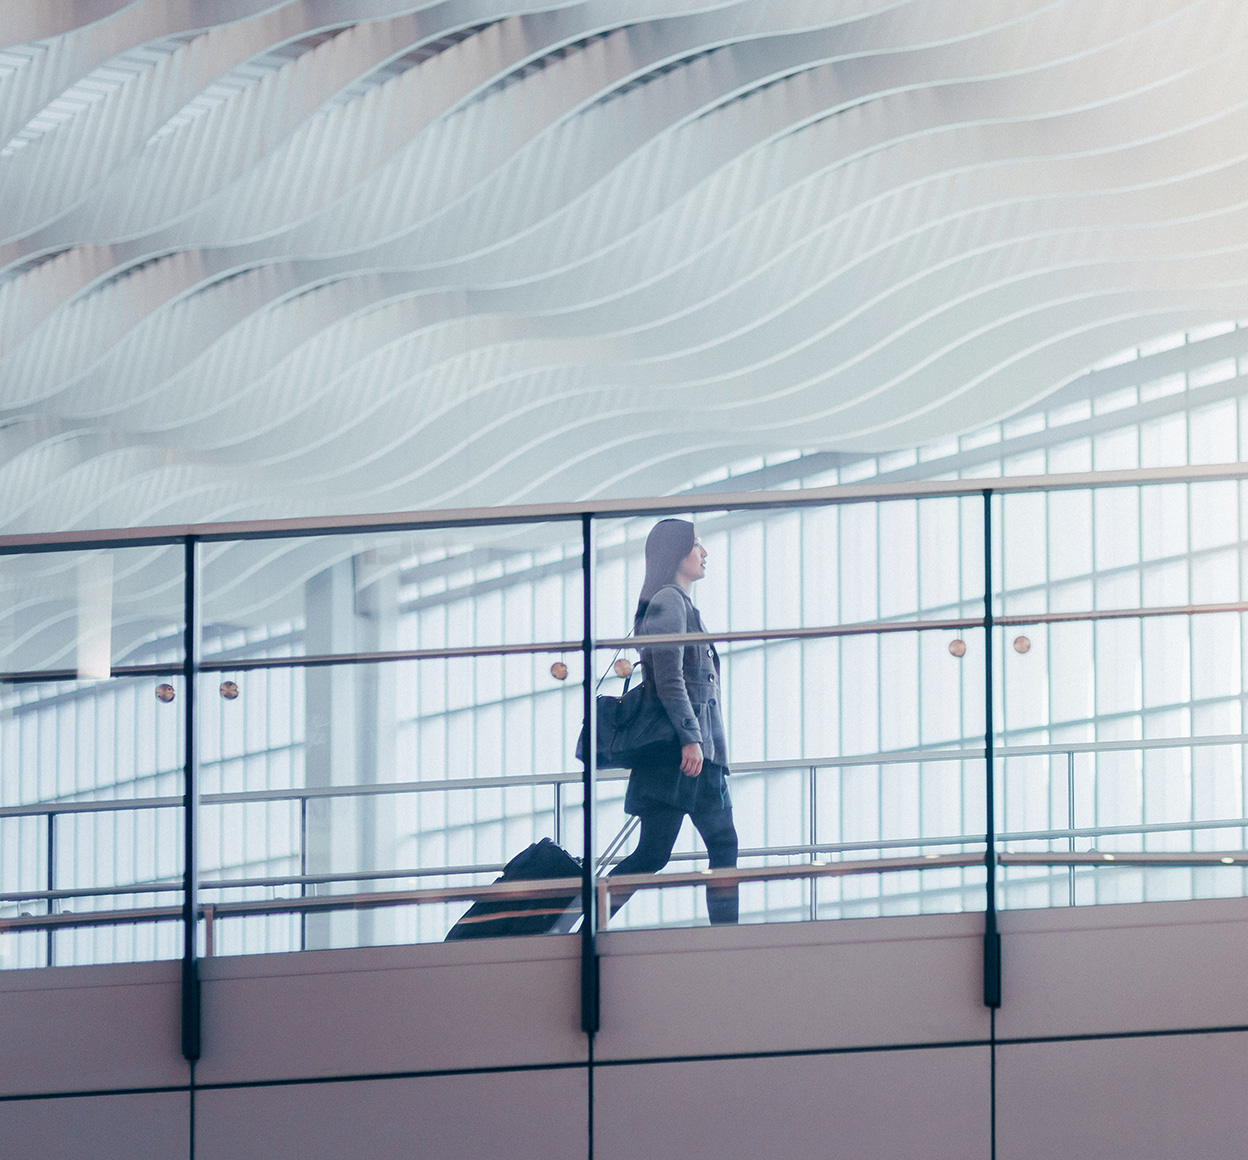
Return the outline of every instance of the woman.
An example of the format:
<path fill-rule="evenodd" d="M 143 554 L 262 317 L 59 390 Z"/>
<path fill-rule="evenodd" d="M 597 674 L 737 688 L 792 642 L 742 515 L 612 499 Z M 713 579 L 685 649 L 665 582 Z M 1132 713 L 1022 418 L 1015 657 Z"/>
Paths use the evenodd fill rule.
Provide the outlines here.
<path fill-rule="evenodd" d="M 624 806 L 627 813 L 640 817 L 641 829 L 636 850 L 617 865 L 611 874 L 654 873 L 666 866 L 687 813 L 704 840 L 711 868 L 736 867 L 738 843 L 727 784 L 727 749 L 720 705 L 719 659 L 714 647 L 704 643 L 640 646 L 647 685 L 662 702 L 678 740 L 653 747 L 630 773 Z M 654 525 L 645 544 L 646 574 L 633 625 L 636 636 L 700 633 L 707 631 L 689 595 L 694 582 L 705 575 L 707 554 L 696 536 L 693 523 L 669 518 Z M 738 891 L 735 883 L 707 887 L 707 908 L 712 925 L 738 921 Z M 613 913 L 627 901 L 628 893 L 613 897 Z"/>

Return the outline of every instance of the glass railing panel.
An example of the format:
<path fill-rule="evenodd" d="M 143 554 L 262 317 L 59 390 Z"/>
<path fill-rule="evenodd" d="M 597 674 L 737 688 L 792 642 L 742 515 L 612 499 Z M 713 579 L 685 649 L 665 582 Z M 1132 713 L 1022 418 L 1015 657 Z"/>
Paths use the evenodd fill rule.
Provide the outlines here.
<path fill-rule="evenodd" d="M 1233 603 L 1244 599 L 1239 567 L 1240 485 L 1233 481 L 1221 481 L 1018 493 L 994 498 L 1000 539 L 997 614 L 1006 616 L 1087 611 L 1107 611 Z"/>
<path fill-rule="evenodd" d="M 787 760 L 982 741 L 985 680 L 982 629 L 932 629 L 928 630 L 870 631 L 796 639 L 730 641 L 717 644 L 722 714 L 732 761 Z M 625 647 L 617 658 L 615 650 L 602 650 L 596 676 L 603 694 L 621 695 L 625 682 L 612 668 L 618 659 L 627 671 L 640 660 L 639 649 Z M 634 684 L 645 677 L 642 665 L 629 678 Z"/>
<path fill-rule="evenodd" d="M 183 810 L 180 804 L 154 808 L 130 807 L 95 813 L 68 813 L 56 819 L 56 889 L 66 896 L 53 905 L 53 913 L 83 915 L 95 912 L 165 910 L 182 906 Z M 181 914 L 177 913 L 153 920 L 56 930 L 51 962 L 60 965 L 139 961 L 182 957 Z"/>
<path fill-rule="evenodd" d="M 928 854 L 984 852 L 984 765 L 982 757 L 957 758 L 959 748 L 982 750 L 985 674 L 982 630 L 951 632 L 937 629 L 725 645 L 722 670 L 726 729 L 733 770 L 728 779 L 743 867 L 783 869 L 801 865 L 897 856 L 923 859 Z M 914 880 L 899 888 L 838 879 L 813 883 L 810 876 L 741 885 L 741 921 L 782 921 L 827 916 L 853 904 L 856 913 L 898 913 L 966 907 L 978 886 L 982 906 L 983 870 L 945 872 L 933 894 L 926 886 L 937 879 L 916 868 Z M 707 921 L 708 914 L 698 890 L 639 890 L 616 920 L 624 926 Z M 622 784 L 599 787 L 599 844 L 605 849 L 626 820 Z M 691 821 L 684 820 L 665 873 L 707 868 L 706 852 Z M 602 687 L 618 697 L 624 682 L 608 669 L 612 652 L 598 666 L 609 674 Z M 638 847 L 635 833 L 618 853 L 627 856 Z M 926 763 L 919 755 L 925 745 L 935 760 Z M 673 740 L 669 764 L 674 768 L 678 753 Z M 916 757 L 891 759 L 898 751 L 915 753 Z M 638 784 L 655 780 L 651 771 Z"/>
<path fill-rule="evenodd" d="M 117 666 L 181 664 L 183 653 L 184 586 L 183 579 L 184 549 L 179 545 L 0 555 L 0 674 L 43 673 L 97 680 L 107 678 Z"/>
<path fill-rule="evenodd" d="M 694 584 L 694 597 L 709 631 L 745 633 L 855 625 L 878 620 L 959 619 L 983 614 L 983 502 L 981 496 L 856 502 L 806 508 L 675 513 L 669 517 L 693 522 L 707 555 L 705 575 Z M 645 543 L 659 517 L 597 520 L 596 634 L 601 638 L 618 638 L 630 632 L 645 576 Z"/>
<path fill-rule="evenodd" d="M 1075 780 L 1073 755 L 1060 752 L 1014 755 L 1004 753 L 998 756 L 998 778 L 1000 847 L 1010 851 L 1065 854 L 1077 848 L 1071 832 L 1071 820 L 1079 815 L 1081 804 L 1086 811 L 1085 786 Z M 1073 905 L 1073 880 L 1068 867 L 1036 866 L 1008 866 L 999 871 L 998 905 L 1003 909 Z"/>
<path fill-rule="evenodd" d="M 1239 731 L 1243 722 L 1239 700 L 1242 690 L 1240 635 L 1245 613 L 1229 612 L 1087 621 L 1080 620 L 1002 629 L 999 634 L 998 717 L 1007 739 L 1036 730 L 1060 730 L 1079 741 L 1142 735 L 1146 727 L 1150 736 L 1220 735 Z"/>
<path fill-rule="evenodd" d="M 1036 742 L 1030 752 L 1004 758 L 1002 848 L 1006 863 L 1002 870 L 1002 905 L 1006 907 L 1107 904 L 1240 895 L 1244 890 L 1245 835 L 1248 830 L 1244 793 L 1244 739 L 1234 734 L 1223 738 L 1158 737 Z M 1010 864 L 1013 855 L 1031 855 L 1034 864 Z"/>
<path fill-rule="evenodd" d="M 862 759 L 827 766 L 817 770 L 816 803 L 818 857 L 834 862 L 902 858 L 934 859 L 940 856 L 971 853 L 982 859 L 984 832 L 984 763 L 982 758 L 941 757 L 933 750 L 931 759 L 881 761 L 869 764 Z M 984 875 L 980 867 L 946 869 L 930 868 L 908 874 L 856 877 L 818 883 L 818 917 L 871 917 L 891 913 L 919 913 L 982 908 Z"/>
<path fill-rule="evenodd" d="M 579 639 L 582 631 L 581 528 L 579 521 L 230 541 L 202 545 L 204 660 L 210 663 L 275 656 L 313 656 L 531 643 L 535 640 Z"/>
<path fill-rule="evenodd" d="M 896 632 L 898 620 L 977 620 L 983 613 L 983 497 L 856 503 L 796 511 L 698 512 L 694 524 L 706 554 L 705 577 L 690 580 L 691 593 L 709 633 L 718 634 L 720 705 L 734 772 L 729 779 L 744 867 L 777 869 L 831 858 L 877 857 L 894 848 L 921 858 L 925 811 L 940 816 L 983 812 L 961 801 L 949 811 L 935 807 L 914 766 L 832 771 L 812 766 L 843 755 L 982 743 L 985 676 L 982 632 L 972 624 Z M 982 906 L 983 870 L 958 870 L 942 886 L 940 903 L 924 894 L 924 871 L 887 902 L 880 881 L 794 879 L 743 883 L 740 894 L 742 922 L 813 918 L 864 897 L 873 913 L 965 906 L 978 880 Z M 646 574 L 645 542 L 657 519 L 599 522 L 596 592 L 599 636 L 627 634 Z M 689 887 L 638 891 L 615 921 L 624 925 L 706 922 L 704 893 Z M 847 849 L 820 852 L 815 834 L 821 783 L 835 776 L 841 813 L 837 838 Z M 625 820 L 620 786 L 600 787 L 599 842 L 608 844 Z M 667 872 L 706 867 L 706 855 L 691 823 L 683 825 Z M 620 694 L 624 680 L 611 672 L 615 652 L 604 652 L 599 664 L 604 692 Z M 620 652 L 625 671 L 640 655 L 627 645 Z M 983 798 L 982 764 L 973 795 Z M 956 826 L 941 837 L 963 837 Z M 636 834 L 620 853 L 635 850 Z"/>
<path fill-rule="evenodd" d="M 48 886 L 48 822 L 42 815 L 29 816 L 0 816 L 0 914 L 3 918 L 29 917 L 49 913 Z M 0 933 L 0 969 L 28 968 L 46 965 L 49 948 L 46 932 L 13 930 Z"/>
<path fill-rule="evenodd" d="M 0 687 L 0 921 L 17 920 L 0 937 L 4 965 L 16 967 L 139 960 L 177 956 L 180 946 L 175 915 L 149 916 L 105 925 L 29 930 L 25 926 L 42 918 L 108 912 L 157 910 L 181 907 L 183 822 L 184 684 L 178 675 L 144 675 L 96 681 L 8 682 Z"/>
<path fill-rule="evenodd" d="M 580 854 L 580 769 L 573 756 L 581 719 L 580 653 L 568 653 L 565 668 L 551 672 L 556 652 L 377 662 L 338 661 L 313 667 L 287 662 L 202 675 L 201 684 L 201 873 L 204 901 L 213 905 L 216 953 L 243 953 L 440 940 L 473 901 L 469 898 L 301 911 L 297 913 L 242 913 L 285 900 L 466 888 L 492 883 L 510 859 L 545 836 Z"/>
<path fill-rule="evenodd" d="M 183 680 L 177 675 L 145 675 L 100 681 L 28 682 L 0 684 L 0 807 L 20 807 L 68 802 L 159 797 L 181 793 L 184 750 Z"/>

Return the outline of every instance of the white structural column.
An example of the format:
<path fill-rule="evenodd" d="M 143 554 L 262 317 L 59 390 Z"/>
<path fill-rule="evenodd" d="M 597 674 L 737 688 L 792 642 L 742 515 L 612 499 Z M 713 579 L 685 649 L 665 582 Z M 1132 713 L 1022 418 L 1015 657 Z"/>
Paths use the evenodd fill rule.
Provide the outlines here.
<path fill-rule="evenodd" d="M 395 664 L 366 664 L 355 667 L 357 774 L 368 784 L 396 781 L 397 711 L 397 677 Z M 387 651 L 397 648 L 398 600 L 398 573 L 396 565 L 377 560 L 373 552 L 354 557 L 356 646 L 363 652 Z M 393 798 L 364 797 L 357 800 L 359 868 L 363 870 L 388 870 L 396 865 L 394 850 L 396 827 L 393 820 Z M 359 946 L 376 942 L 377 928 L 394 916 L 374 910 L 361 911 L 358 922 Z M 391 884 L 369 880 L 352 885 L 355 890 L 382 889 Z"/>
<path fill-rule="evenodd" d="M 393 779 L 396 731 L 395 679 L 392 665 L 344 664 L 307 668 L 305 675 L 305 784 L 310 788 L 365 785 Z M 341 561 L 308 580 L 305 585 L 306 651 L 309 656 L 375 651 L 395 647 L 397 573 L 386 573 L 359 557 Z M 393 865 L 385 836 L 394 830 L 373 798 L 310 798 L 306 812 L 306 871 L 309 875 L 334 874 Z M 309 950 L 338 944 L 367 945 L 372 942 L 377 916 L 370 910 L 329 915 L 312 913 L 305 918 L 304 941 Z M 320 892 L 372 890 L 377 886 L 372 880 L 320 887 Z"/>

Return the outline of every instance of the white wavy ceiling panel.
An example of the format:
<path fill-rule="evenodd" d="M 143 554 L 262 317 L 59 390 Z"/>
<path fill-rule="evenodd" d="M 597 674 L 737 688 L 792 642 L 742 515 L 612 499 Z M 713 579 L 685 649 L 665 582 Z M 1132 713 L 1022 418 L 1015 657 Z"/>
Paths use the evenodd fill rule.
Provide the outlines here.
<path fill-rule="evenodd" d="M 1140 0 L 1114 6 L 1074 0 L 739 0 L 621 0 L 536 4 L 516 0 L 76 3 L 71 27 L 62 4 L 33 1 L 0 10 L 0 175 L 0 529 L 10 531 L 662 493 L 729 459 L 794 448 L 883 449 L 944 437 L 1021 408 L 1108 352 L 1164 332 L 1248 313 L 1248 7 L 1239 0 Z"/>

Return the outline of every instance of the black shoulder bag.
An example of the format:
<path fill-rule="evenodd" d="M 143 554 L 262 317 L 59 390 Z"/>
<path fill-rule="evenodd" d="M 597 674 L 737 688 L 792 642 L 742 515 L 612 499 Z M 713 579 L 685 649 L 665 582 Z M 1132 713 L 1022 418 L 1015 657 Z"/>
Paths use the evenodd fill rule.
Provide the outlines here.
<path fill-rule="evenodd" d="M 596 699 L 597 725 L 597 769 L 633 768 L 643 751 L 657 745 L 677 743 L 677 734 L 662 703 L 643 680 L 630 690 L 631 672 L 620 696 L 598 695 Z M 583 727 L 576 746 L 576 758 L 584 761 L 585 731 Z M 599 688 L 607 673 L 598 682 Z"/>

